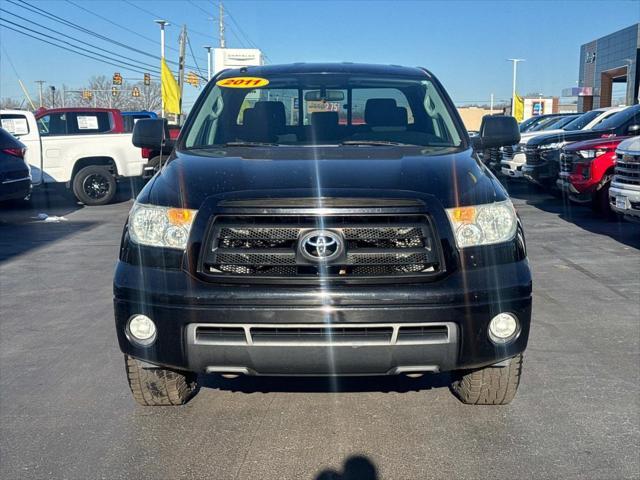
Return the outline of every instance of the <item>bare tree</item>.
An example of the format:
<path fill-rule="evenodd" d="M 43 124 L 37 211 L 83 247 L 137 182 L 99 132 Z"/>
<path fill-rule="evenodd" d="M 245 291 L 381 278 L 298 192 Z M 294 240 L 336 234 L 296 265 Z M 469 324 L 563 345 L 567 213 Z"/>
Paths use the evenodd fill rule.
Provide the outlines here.
<path fill-rule="evenodd" d="M 65 99 L 65 106 L 82 106 L 86 107 L 93 106 L 103 108 L 116 108 L 122 110 L 143 110 L 154 111 L 160 109 L 161 101 L 160 83 L 156 82 L 152 82 L 148 86 L 141 82 L 132 83 L 125 81 L 119 86 L 115 86 L 115 95 L 113 94 L 114 90 L 112 79 L 105 76 L 94 76 L 89 80 L 88 84 L 78 89 L 70 90 Z M 85 90 L 91 92 L 91 98 L 83 98 L 82 92 Z M 138 89 L 139 94 L 138 98 L 133 96 L 134 87 Z"/>
<path fill-rule="evenodd" d="M 20 101 L 14 98 L 9 97 L 0 99 L 0 109 L 9 109 L 20 110 L 24 108 L 26 103 L 24 99 Z"/>

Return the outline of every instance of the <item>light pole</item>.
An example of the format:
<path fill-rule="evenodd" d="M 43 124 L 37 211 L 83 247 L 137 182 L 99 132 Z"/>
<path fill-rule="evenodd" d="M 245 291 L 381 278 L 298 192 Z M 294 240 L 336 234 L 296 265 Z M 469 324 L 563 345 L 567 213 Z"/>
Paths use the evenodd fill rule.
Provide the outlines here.
<path fill-rule="evenodd" d="M 163 60 L 165 56 L 165 26 L 169 25 L 168 21 L 162 20 L 155 20 L 154 22 L 160 25 L 160 32 L 161 54 L 161 59 Z M 164 117 L 164 100 L 161 94 L 161 117 Z"/>
<path fill-rule="evenodd" d="M 525 61 L 525 59 L 514 58 L 506 60 L 513 62 L 513 76 L 512 95 L 511 112 L 511 116 L 515 116 L 516 89 L 517 67 L 517 63 Z"/>
<path fill-rule="evenodd" d="M 211 78 L 212 62 L 211 54 L 212 56 L 212 47 L 207 45 L 203 47 L 206 49 L 207 53 L 207 78 L 208 82 Z"/>
<path fill-rule="evenodd" d="M 47 82 L 44 80 L 36 80 L 35 83 L 39 84 L 39 92 L 40 108 L 44 107 L 43 106 L 43 84 Z"/>

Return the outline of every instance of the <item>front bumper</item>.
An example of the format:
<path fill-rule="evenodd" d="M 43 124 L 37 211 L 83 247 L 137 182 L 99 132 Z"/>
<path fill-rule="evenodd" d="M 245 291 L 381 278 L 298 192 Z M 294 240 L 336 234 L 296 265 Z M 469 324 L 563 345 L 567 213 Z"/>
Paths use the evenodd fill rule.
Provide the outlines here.
<path fill-rule="evenodd" d="M 285 286 L 281 285 L 228 285 L 203 282 L 179 270 L 170 271 L 118 262 L 114 283 L 116 328 L 120 347 L 123 352 L 151 364 L 204 373 L 221 372 L 272 375 L 375 375 L 419 371 L 445 371 L 480 367 L 496 363 L 522 352 L 527 346 L 531 313 L 531 278 L 527 259 L 517 262 L 457 271 L 438 281 L 418 284 L 374 285 Z M 336 336 L 327 341 L 290 341 L 289 337 L 255 337 L 251 328 L 266 328 L 273 334 L 279 326 L 289 333 L 296 329 L 327 327 L 343 332 L 356 327 L 362 333 L 366 329 L 391 328 L 394 333 L 391 340 L 342 341 Z M 511 312 L 518 317 L 520 329 L 516 338 L 508 344 L 497 345 L 490 341 L 487 334 L 489 321 L 500 312 Z M 157 340 L 147 348 L 129 342 L 125 331 L 128 319 L 138 312 L 149 316 L 157 326 Z M 403 327 L 417 327 L 420 333 L 438 327 L 445 327 L 446 334 L 428 338 L 422 336 L 404 341 L 397 332 Z M 214 337 L 198 336 L 195 332 L 202 327 L 214 333 Z"/>
<path fill-rule="evenodd" d="M 596 183 L 592 183 L 590 179 L 587 185 L 585 181 L 579 182 L 575 182 L 573 176 L 567 173 L 560 173 L 560 178 L 556 181 L 556 185 L 559 190 L 566 193 L 572 201 L 579 203 L 587 203 L 592 201 Z"/>
<path fill-rule="evenodd" d="M 522 170 L 525 163 L 525 156 L 521 153 L 513 155 L 513 159 L 509 160 L 502 159 L 501 164 L 501 172 L 502 174 L 511 178 L 523 178 L 523 172 Z"/>
<path fill-rule="evenodd" d="M 610 207 L 616 212 L 623 215 L 631 220 L 640 220 L 640 189 L 636 189 L 626 188 L 620 184 L 612 183 L 609 192 Z"/>

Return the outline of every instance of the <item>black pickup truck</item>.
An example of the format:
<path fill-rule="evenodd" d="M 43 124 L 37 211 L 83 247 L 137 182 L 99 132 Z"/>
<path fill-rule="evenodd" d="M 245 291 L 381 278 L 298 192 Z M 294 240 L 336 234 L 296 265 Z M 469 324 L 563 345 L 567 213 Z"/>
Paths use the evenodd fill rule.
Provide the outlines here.
<path fill-rule="evenodd" d="M 506 404 L 512 400 L 518 387 L 530 325 L 532 284 L 521 223 L 504 189 L 477 157 L 477 150 L 519 143 L 518 125 L 512 117 L 487 117 L 473 146 L 450 99 L 436 78 L 425 69 L 342 63 L 252 67 L 223 71 L 206 86 L 176 141 L 170 139 L 163 120 L 139 120 L 132 139 L 138 147 L 173 149 L 168 161 L 139 194 L 125 226 L 114 281 L 116 329 L 134 399 L 144 405 L 173 405 L 185 403 L 198 387 L 197 374 L 250 375 L 378 375 L 453 372 L 452 390 L 465 404 Z"/>

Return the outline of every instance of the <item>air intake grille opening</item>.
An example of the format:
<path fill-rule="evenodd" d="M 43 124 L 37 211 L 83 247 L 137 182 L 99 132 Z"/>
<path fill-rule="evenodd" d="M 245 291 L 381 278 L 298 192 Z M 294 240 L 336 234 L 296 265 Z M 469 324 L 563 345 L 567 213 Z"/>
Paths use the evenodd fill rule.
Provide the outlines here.
<path fill-rule="evenodd" d="M 636 186 L 640 185 L 640 155 L 619 154 L 617 154 L 613 183 Z"/>
<path fill-rule="evenodd" d="M 424 215 L 371 215 L 367 216 L 333 215 L 328 216 L 294 215 L 284 216 L 262 215 L 224 215 L 215 218 L 202 252 L 201 273 L 207 278 L 262 278 L 285 279 L 352 278 L 379 277 L 428 276 L 442 271 L 441 259 L 437 242 L 428 218 Z M 301 238 L 314 230 L 329 231 L 338 237 L 343 245 L 342 255 L 328 262 L 314 261 L 301 255 Z"/>

